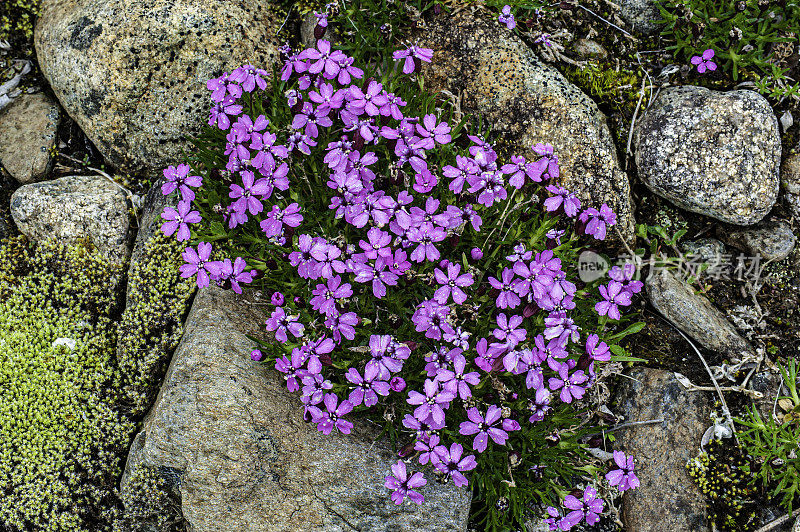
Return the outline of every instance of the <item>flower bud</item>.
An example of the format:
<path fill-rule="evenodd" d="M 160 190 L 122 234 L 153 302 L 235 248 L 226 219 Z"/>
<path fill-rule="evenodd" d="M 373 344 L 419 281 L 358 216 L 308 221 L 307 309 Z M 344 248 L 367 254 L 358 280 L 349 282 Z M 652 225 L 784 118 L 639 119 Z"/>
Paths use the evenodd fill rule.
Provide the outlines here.
<path fill-rule="evenodd" d="M 475 247 L 471 249 L 471 258 L 476 261 L 482 259 L 484 255 L 483 256 L 483 252 L 479 247 Z"/>

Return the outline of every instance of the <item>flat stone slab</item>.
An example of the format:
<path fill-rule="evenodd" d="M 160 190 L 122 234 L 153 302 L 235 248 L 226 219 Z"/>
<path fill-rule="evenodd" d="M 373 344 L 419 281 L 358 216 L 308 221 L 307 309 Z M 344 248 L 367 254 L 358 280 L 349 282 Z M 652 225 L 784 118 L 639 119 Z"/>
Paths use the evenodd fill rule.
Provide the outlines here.
<path fill-rule="evenodd" d="M 384 487 L 385 478 L 396 459 L 385 441 L 375 441 L 376 432 L 357 420 L 351 435 L 333 434 L 327 437 L 317 431 L 315 425 L 305 422 L 299 397 L 288 392 L 281 374 L 273 369 L 252 362 L 249 355 L 255 344 L 244 335 L 265 336 L 263 306 L 253 305 L 231 292 L 212 287 L 199 291 L 186 322 L 184 335 L 175 353 L 161 391 L 129 455 L 123 486 L 137 466 L 166 468 L 179 478 L 183 514 L 194 532 L 229 531 L 299 532 L 320 531 L 466 531 L 471 495 L 467 489 L 439 483 L 429 476 L 427 485 L 420 490 L 427 500 L 420 506 L 407 502 L 397 507 L 390 499 L 390 491 Z"/>

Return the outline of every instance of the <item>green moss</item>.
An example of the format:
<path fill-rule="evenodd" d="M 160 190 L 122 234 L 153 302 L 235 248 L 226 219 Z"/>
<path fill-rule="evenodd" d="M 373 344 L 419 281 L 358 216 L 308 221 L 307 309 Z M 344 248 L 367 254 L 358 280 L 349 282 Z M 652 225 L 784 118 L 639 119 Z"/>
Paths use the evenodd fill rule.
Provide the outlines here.
<path fill-rule="evenodd" d="M 3 0 L 0 10 L 0 40 L 5 40 L 13 42 L 18 42 L 23 41 L 28 42 L 32 41 L 35 21 L 39 13 L 40 0 Z"/>
<path fill-rule="evenodd" d="M 687 464 L 687 470 L 707 499 L 710 517 L 720 530 L 747 532 L 755 527 L 755 519 L 753 497 L 756 491 L 748 485 L 750 476 L 747 472 L 751 461 L 743 454 L 741 449 L 730 443 L 713 440 L 708 444 L 708 451 L 701 453 Z"/>
<path fill-rule="evenodd" d="M 141 260 L 133 262 L 128 281 L 128 300 L 118 328 L 117 362 L 120 369 L 120 380 L 119 385 L 124 401 L 132 416 L 138 417 L 146 412 L 150 405 L 165 371 L 171 354 L 180 339 L 182 332 L 182 320 L 195 290 L 195 283 L 190 279 L 184 279 L 179 276 L 178 269 L 184 262 L 180 255 L 184 247 L 173 238 L 167 238 L 159 231 L 145 245 Z"/>
<path fill-rule="evenodd" d="M 124 489 L 121 496 L 125 509 L 123 517 L 115 523 L 115 531 L 123 532 L 132 532 L 157 530 L 163 532 L 179 532 L 186 529 L 180 510 L 180 496 L 174 485 L 165 476 L 160 473 L 159 469 L 140 466 L 133 472 Z"/>
<path fill-rule="evenodd" d="M 5 241 L 0 253 L 0 438 L 0 524 L 14 530 L 69 531 L 107 528 L 117 508 L 113 492 L 134 426 L 116 407 L 117 397 L 112 384 L 116 380 L 113 351 L 117 336 L 113 319 L 119 308 L 113 290 L 114 280 L 121 273 L 118 267 L 109 265 L 94 248 L 84 245 L 66 247 L 52 242 L 33 246 L 18 238 Z"/>

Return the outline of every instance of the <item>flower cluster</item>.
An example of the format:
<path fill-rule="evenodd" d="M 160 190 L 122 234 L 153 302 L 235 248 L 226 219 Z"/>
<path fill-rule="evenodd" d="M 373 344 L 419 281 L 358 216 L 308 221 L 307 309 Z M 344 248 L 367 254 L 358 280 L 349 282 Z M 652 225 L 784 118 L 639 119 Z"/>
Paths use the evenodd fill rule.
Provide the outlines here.
<path fill-rule="evenodd" d="M 434 59 L 432 50 L 411 45 L 395 52 L 396 77 L 371 75 L 355 65 L 355 59 L 319 38 L 314 47 L 298 51 L 283 47 L 285 61 L 272 80 L 266 71 L 247 65 L 208 81 L 212 104 L 206 145 L 215 147 L 214 158 L 203 161 L 205 179 L 193 174 L 187 164 L 165 170 L 164 193 L 180 192 L 178 207 L 165 209 L 163 231 L 184 241 L 198 228 L 197 245 L 186 249 L 181 273 L 202 287 L 214 283 L 241 292 L 241 284 L 254 282 L 258 270 L 271 297 L 266 325 L 284 349 L 254 350 L 251 358 L 270 362 L 284 377 L 288 391 L 300 393 L 306 419 L 325 434 L 351 432 L 350 412 L 380 409 L 401 423 L 393 429 L 419 461 L 458 486 L 466 486 L 491 447 L 513 449 L 516 441 L 556 410 L 571 408 L 598 379 L 595 364 L 611 360 L 608 320 L 621 320 L 621 310 L 641 288 L 629 268 L 613 270 L 609 284 L 600 287 L 596 312 L 575 310 L 584 299 L 597 299 L 595 288 L 578 286 L 564 261 L 580 237 L 602 241 L 617 218 L 608 206 L 587 207 L 561 184 L 558 158 L 550 144 L 536 143 L 528 156 L 514 155 L 504 163 L 487 138 L 465 133 L 434 108 L 419 109 L 419 98 L 396 81 Z M 423 501 L 424 476 L 409 472 L 401 459 L 385 479 L 394 503 Z M 498 234 L 511 215 L 537 220 L 533 236 L 516 233 L 512 240 Z M 602 502 L 585 497 L 581 516 L 590 522 L 602 508 Z M 542 196 L 541 208 L 532 210 L 526 197 Z M 215 258 L 212 242 L 235 259 Z"/>

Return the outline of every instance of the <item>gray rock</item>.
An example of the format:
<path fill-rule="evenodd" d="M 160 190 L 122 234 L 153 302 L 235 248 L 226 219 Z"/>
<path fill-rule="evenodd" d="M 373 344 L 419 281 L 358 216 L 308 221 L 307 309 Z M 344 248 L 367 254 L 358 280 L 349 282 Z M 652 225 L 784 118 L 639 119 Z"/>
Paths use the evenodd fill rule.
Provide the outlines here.
<path fill-rule="evenodd" d="M 604 58 L 608 56 L 607 50 L 601 45 L 595 41 L 590 39 L 578 39 L 574 45 L 575 50 L 582 58 L 590 58 L 595 57 L 600 58 Z"/>
<path fill-rule="evenodd" d="M 280 23 L 271 4 L 254 0 L 223 2 L 206 0 L 43 0 L 35 34 L 37 55 L 41 69 L 64 108 L 112 164 L 132 170 L 142 168 L 159 169 L 180 160 L 182 149 L 189 147 L 184 136 L 196 135 L 208 117 L 208 92 L 205 85 L 208 79 L 247 63 L 269 70 L 277 55 L 276 31 Z"/>
<path fill-rule="evenodd" d="M 687 210 L 713 217 L 732 224 L 749 225 L 758 222 L 770 211 L 777 197 L 779 178 L 778 170 L 781 154 L 781 142 L 776 118 L 767 100 L 755 92 L 742 90 L 727 92 L 711 91 L 703 87 L 684 86 L 663 91 L 636 127 L 634 135 L 635 157 L 639 177 L 656 194 Z"/>
<path fill-rule="evenodd" d="M 646 279 L 645 286 L 649 300 L 660 313 L 675 326 L 704 347 L 723 354 L 736 361 L 755 355 L 753 349 L 721 312 L 704 296 L 695 294 L 691 286 L 675 277 L 668 269 L 662 268 Z"/>
<path fill-rule="evenodd" d="M 130 255 L 130 246 L 135 233 L 133 227 L 127 197 L 120 187 L 99 176 L 70 176 L 54 180 L 25 185 L 16 190 L 11 198 L 11 214 L 19 230 L 29 238 L 36 241 L 54 237 L 66 242 L 74 242 L 89 239 L 110 262 L 124 264 Z"/>
<path fill-rule="evenodd" d="M 60 121 L 60 112 L 57 104 L 43 93 L 21 95 L 0 114 L 0 163 L 21 185 L 44 179 L 52 166 L 52 149 L 56 141 L 57 131 Z"/>
<path fill-rule="evenodd" d="M 685 256 L 709 265 L 709 267 L 721 264 L 726 251 L 725 245 L 721 241 L 714 238 L 702 238 L 695 241 L 688 241 L 681 244 L 681 249 Z"/>
<path fill-rule="evenodd" d="M 427 88 L 435 93 L 443 89 L 462 97 L 461 106 L 464 111 L 480 114 L 499 138 L 497 144 L 505 151 L 532 158 L 531 146 L 539 142 L 553 145 L 560 162 L 561 180 L 564 186 L 573 190 L 585 205 L 599 207 L 604 201 L 618 214 L 618 228 L 626 240 L 631 241 L 634 235 L 632 207 L 629 180 L 619 167 L 616 149 L 605 117 L 593 101 L 556 70 L 539 59 L 531 49 L 511 32 L 499 31 L 497 25 L 476 19 L 465 10 L 456 15 L 438 17 L 418 36 L 419 44 L 434 49 L 433 63 L 423 63 L 422 70 Z M 610 236 L 615 238 L 616 232 L 611 230 Z"/>
<path fill-rule="evenodd" d="M 785 196 L 794 216 L 800 219 L 800 152 L 786 158 L 781 165 L 781 184 L 785 192 Z"/>
<path fill-rule="evenodd" d="M 785 220 L 766 220 L 753 226 L 744 228 L 718 228 L 719 235 L 727 244 L 753 256 L 760 255 L 764 260 L 779 261 L 787 258 L 794 248 L 796 239 L 791 227 Z"/>
<path fill-rule="evenodd" d="M 394 506 L 383 483 L 395 457 L 384 440 L 375 440 L 376 432 L 357 421 L 352 435 L 321 435 L 313 424 L 305 423 L 299 398 L 287 392 L 283 377 L 272 368 L 255 365 L 248 356 L 255 345 L 245 334 L 264 337 L 263 307 L 252 305 L 231 292 L 212 287 L 200 291 L 186 320 L 184 336 L 174 355 L 164 383 L 128 461 L 122 488 L 136 465 L 171 468 L 179 482 L 183 515 L 194 532 L 230 530 L 304 532 L 421 530 L 432 531 L 465 531 L 470 502 L 470 491 L 432 480 L 421 490 L 426 499 L 425 504 Z"/>
<path fill-rule="evenodd" d="M 636 464 L 635 471 L 641 483 L 638 489 L 624 491 L 622 519 L 627 532 L 663 532 L 688 531 L 697 532 L 708 529 L 704 495 L 688 474 L 685 467 L 688 461 L 696 455 L 705 429 L 709 426 L 711 409 L 708 397 L 702 393 L 685 391 L 671 372 L 646 368 L 634 368 L 627 379 L 622 379 L 617 399 L 619 413 L 623 415 L 626 423 L 662 419 L 662 423 L 636 426 L 617 432 L 617 448 L 633 456 Z"/>
<path fill-rule="evenodd" d="M 662 26 L 654 21 L 662 19 L 656 0 L 621 0 L 619 3 L 621 9 L 619 14 L 622 19 L 636 32 L 648 35 L 653 34 L 660 30 Z"/>

